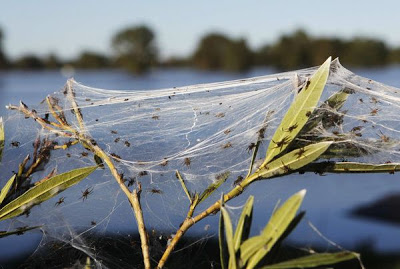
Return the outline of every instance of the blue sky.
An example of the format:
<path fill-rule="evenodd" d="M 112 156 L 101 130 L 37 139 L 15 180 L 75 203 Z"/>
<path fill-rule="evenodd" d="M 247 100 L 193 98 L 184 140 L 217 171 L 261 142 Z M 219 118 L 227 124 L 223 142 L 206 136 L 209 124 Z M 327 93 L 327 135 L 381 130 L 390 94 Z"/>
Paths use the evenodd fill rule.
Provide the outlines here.
<path fill-rule="evenodd" d="M 241 1 L 177 1 L 89 0 L 71 0 L 67 1 L 41 0 L 30 1 L 24 0 L 10 1 L 0 0 L 0 25 L 5 35 L 4 46 L 7 54 L 14 58 L 27 53 L 43 55 L 53 52 L 64 58 L 76 57 L 84 48 L 104 53 L 110 53 L 110 41 L 114 33 L 126 26 L 145 23 L 156 32 L 158 46 L 164 57 L 175 55 L 185 56 L 192 52 L 201 36 L 211 31 L 221 31 L 233 37 L 245 37 L 253 49 L 265 44 L 273 42 L 283 33 L 287 33 L 301 27 L 313 35 L 324 36 L 337 36 L 348 38 L 358 35 L 380 38 L 392 46 L 400 46 L 400 1 L 353 1 L 349 0 L 323 1 Z"/>

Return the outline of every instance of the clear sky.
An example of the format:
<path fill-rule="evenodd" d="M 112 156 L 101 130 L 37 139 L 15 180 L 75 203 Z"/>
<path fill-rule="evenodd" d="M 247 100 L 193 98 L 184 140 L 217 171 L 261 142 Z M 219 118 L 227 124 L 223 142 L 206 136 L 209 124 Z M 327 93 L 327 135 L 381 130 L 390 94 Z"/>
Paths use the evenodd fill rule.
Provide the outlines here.
<path fill-rule="evenodd" d="M 6 53 L 14 58 L 27 53 L 34 53 L 42 56 L 52 52 L 64 58 L 76 57 L 84 48 L 103 53 L 110 53 L 110 40 L 118 30 L 131 25 L 146 24 L 155 31 L 158 46 L 164 58 L 173 55 L 186 56 L 192 52 L 201 36 L 211 31 L 220 31 L 234 37 L 245 37 L 253 49 L 265 44 L 273 42 L 283 33 L 288 33 L 298 28 L 303 28 L 313 35 L 324 36 L 337 36 L 347 38 L 358 35 L 380 38 L 392 46 L 400 46 L 400 1 L 370 0 L 358 1 L 354 0 L 316 1 L 257 1 L 253 0 L 243 1 L 229 1 L 225 0 L 209 1 L 176 1 L 92 0 L 70 0 L 66 1 L 54 0 L 0 0 L 0 24 L 5 36 L 4 45 Z"/>

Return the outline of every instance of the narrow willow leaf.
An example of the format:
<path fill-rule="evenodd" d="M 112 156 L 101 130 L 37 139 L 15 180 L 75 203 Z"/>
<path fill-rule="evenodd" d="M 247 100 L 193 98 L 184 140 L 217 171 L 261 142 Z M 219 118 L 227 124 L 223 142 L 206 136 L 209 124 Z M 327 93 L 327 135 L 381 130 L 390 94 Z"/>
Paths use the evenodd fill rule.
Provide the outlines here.
<path fill-rule="evenodd" d="M 16 229 L 16 230 L 8 232 L 6 231 L 0 231 L 0 238 L 5 237 L 12 235 L 22 235 L 24 232 L 35 229 L 42 227 L 40 226 L 34 226 L 32 227 L 21 227 Z"/>
<path fill-rule="evenodd" d="M 308 172 L 317 172 L 321 173 L 325 172 L 338 173 L 380 173 L 384 172 L 393 173 L 400 170 L 400 163 L 371 164 L 366 163 L 350 162 L 321 162 L 319 163 L 310 164 L 304 167 L 301 171 Z"/>
<path fill-rule="evenodd" d="M 176 170 L 176 176 L 179 180 L 184 191 L 188 198 L 191 203 L 193 202 L 192 200 L 192 196 L 190 194 L 182 177 L 178 170 Z"/>
<path fill-rule="evenodd" d="M 327 120 L 335 117 L 328 117 L 333 114 L 337 114 L 337 110 L 338 110 L 343 106 L 347 99 L 350 94 L 354 93 L 354 90 L 345 87 L 328 98 L 324 103 L 314 110 L 309 119 L 299 134 L 299 136 L 308 132 L 317 126 L 321 121 L 324 126 L 328 124 Z M 341 117 L 336 117 L 339 118 Z"/>
<path fill-rule="evenodd" d="M 92 268 L 91 264 L 91 260 L 90 257 L 87 257 L 86 259 L 86 263 L 84 269 L 91 269 Z"/>
<path fill-rule="evenodd" d="M 232 261 L 232 265 L 230 262 L 229 266 L 229 269 L 233 269 L 237 268 L 236 255 L 235 248 L 234 250 L 233 233 L 233 229 L 231 220 L 229 215 L 227 211 L 224 207 L 221 207 L 221 215 L 223 216 L 223 220 L 224 224 L 226 241 L 228 249 L 229 256 L 229 260 Z"/>
<path fill-rule="evenodd" d="M 261 178 L 269 178 L 280 175 L 289 173 L 294 171 L 312 162 L 318 158 L 323 153 L 327 150 L 332 143 L 332 141 L 328 141 L 309 145 L 299 149 L 294 150 L 288 153 L 266 165 L 258 169 L 255 173 L 245 180 L 243 185 L 247 185 L 252 181 Z"/>
<path fill-rule="evenodd" d="M 284 233 L 287 228 L 294 218 L 298 209 L 302 202 L 306 192 L 305 188 L 289 198 L 287 201 L 274 212 L 265 228 L 257 238 L 256 240 L 247 240 L 241 245 L 240 250 L 240 256 L 241 260 L 244 264 L 247 263 L 247 268 L 254 268 L 260 260 L 264 258 L 265 256 Z"/>
<path fill-rule="evenodd" d="M 227 251 L 227 247 L 225 235 L 225 228 L 224 224 L 223 215 L 224 214 L 220 213 L 219 224 L 219 245 L 220 255 L 221 269 L 226 269 L 226 264 Z M 223 194 L 221 197 L 221 208 L 223 205 Z"/>
<path fill-rule="evenodd" d="M 344 252 L 332 253 L 323 253 L 313 254 L 303 257 L 271 265 L 266 266 L 260 268 L 262 269 L 280 269 L 303 268 L 310 268 L 314 267 L 334 264 L 348 260 L 355 259 L 359 259 L 359 254 L 353 252 L 343 251 Z"/>
<path fill-rule="evenodd" d="M 94 159 L 96 163 L 100 168 L 104 168 L 104 164 L 102 159 L 96 154 L 94 154 Z"/>
<path fill-rule="evenodd" d="M 315 73 L 297 96 L 285 115 L 272 138 L 268 147 L 265 160 L 263 164 L 267 164 L 276 156 L 285 150 L 290 143 L 292 142 L 308 120 L 311 114 L 314 110 L 319 100 L 326 83 L 329 73 L 331 58 L 330 56 L 320 67 Z"/>
<path fill-rule="evenodd" d="M 254 196 L 250 196 L 246 202 L 245 206 L 244 206 L 236 228 L 233 240 L 234 242 L 234 247 L 235 251 L 237 251 L 241 245 L 242 241 L 247 240 L 249 235 L 252 218 L 253 210 Z"/>
<path fill-rule="evenodd" d="M 0 193 L 0 206 L 1 204 L 4 200 L 6 196 L 16 177 L 15 173 L 7 182 L 5 185 L 2 189 Z"/>
<path fill-rule="evenodd" d="M 199 200 L 197 204 L 201 203 L 202 202 L 210 196 L 214 191 L 220 187 L 222 183 L 224 183 L 227 179 L 229 177 L 230 173 L 228 170 L 227 172 L 225 172 L 216 176 L 216 181 L 210 184 L 203 192 L 199 197 Z"/>
<path fill-rule="evenodd" d="M 57 175 L 33 187 L 26 192 L 3 207 L 0 211 L 0 220 L 2 220 L 14 217 L 20 215 L 33 206 L 41 203 L 49 199 L 57 194 L 62 191 L 76 184 L 96 170 L 97 166 L 88 167 L 75 169 L 65 173 Z"/>
<path fill-rule="evenodd" d="M 0 117 L 0 161 L 1 163 L 3 148 L 4 150 L 4 143 L 5 139 L 4 130 L 4 126 L 2 117 Z"/>

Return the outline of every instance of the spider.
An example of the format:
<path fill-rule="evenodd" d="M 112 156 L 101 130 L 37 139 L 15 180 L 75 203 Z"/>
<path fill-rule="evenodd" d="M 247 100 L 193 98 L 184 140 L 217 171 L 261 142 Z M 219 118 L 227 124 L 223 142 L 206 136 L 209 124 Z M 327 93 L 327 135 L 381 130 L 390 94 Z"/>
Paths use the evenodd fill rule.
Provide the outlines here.
<path fill-rule="evenodd" d="M 163 194 L 163 191 L 160 190 L 155 188 L 153 188 L 148 191 L 152 194 Z"/>
<path fill-rule="evenodd" d="M 118 137 L 113 141 L 116 143 L 118 143 L 120 140 L 120 138 Z"/>
<path fill-rule="evenodd" d="M 242 176 L 238 176 L 236 180 L 233 182 L 233 186 L 235 186 L 239 184 L 243 181 L 244 178 Z"/>
<path fill-rule="evenodd" d="M 184 165 L 189 166 L 190 166 L 191 162 L 191 159 L 187 157 L 184 159 Z"/>
<path fill-rule="evenodd" d="M 298 127 L 298 124 L 296 123 L 288 127 L 285 131 L 290 132 L 291 132 Z"/>
<path fill-rule="evenodd" d="M 301 158 L 301 156 L 306 156 L 303 154 L 307 151 L 303 148 L 305 147 L 301 148 L 295 153 L 295 156 L 297 156 L 297 159 Z"/>
<path fill-rule="evenodd" d="M 20 146 L 20 142 L 16 141 L 13 141 L 10 143 L 12 147 L 19 147 Z"/>
<path fill-rule="evenodd" d="M 388 136 L 384 135 L 382 131 L 380 131 L 381 135 L 380 136 L 381 140 L 386 143 L 389 142 L 390 138 Z"/>
<path fill-rule="evenodd" d="M 56 202 L 54 206 L 58 206 L 62 204 L 63 203 L 65 203 L 64 199 L 65 201 L 65 197 L 60 197 L 58 201 Z"/>
<path fill-rule="evenodd" d="M 352 128 L 350 132 L 354 132 L 359 131 L 364 127 L 362 126 L 356 126 Z"/>
<path fill-rule="evenodd" d="M 226 144 L 222 145 L 222 148 L 225 149 L 232 147 L 232 146 L 231 142 L 227 142 Z"/>
<path fill-rule="evenodd" d="M 87 157 L 88 155 L 88 153 L 86 152 L 81 152 L 81 154 L 83 157 Z"/>
<path fill-rule="evenodd" d="M 307 111 L 306 114 L 307 117 L 311 116 L 311 111 Z"/>
<path fill-rule="evenodd" d="M 94 222 L 92 219 L 91 224 L 93 226 L 95 226 L 97 224 L 95 220 Z"/>
<path fill-rule="evenodd" d="M 139 172 L 138 176 L 140 177 L 143 176 L 148 175 L 148 172 L 146 171 L 143 171 Z"/>
<path fill-rule="evenodd" d="M 126 147 L 130 147 L 130 145 L 131 145 L 129 141 L 125 141 L 124 143 Z"/>
<path fill-rule="evenodd" d="M 130 177 L 128 181 L 128 186 L 127 184 L 128 187 L 133 186 L 133 185 L 135 182 L 135 177 Z"/>
<path fill-rule="evenodd" d="M 168 161 L 165 157 L 164 159 L 161 163 L 160 165 L 163 166 L 167 166 L 168 165 Z"/>
<path fill-rule="evenodd" d="M 118 132 L 114 130 L 111 130 L 111 133 L 114 134 L 118 134 Z"/>
<path fill-rule="evenodd" d="M 226 129 L 224 132 L 225 135 L 226 133 L 226 135 L 230 133 L 232 131 L 230 129 Z"/>
<path fill-rule="evenodd" d="M 281 160 L 282 166 L 284 173 L 288 173 L 292 171 L 292 169 L 287 165 L 285 165 Z"/>
<path fill-rule="evenodd" d="M 289 136 L 285 136 L 285 137 L 281 139 L 282 140 L 275 142 L 273 139 L 272 142 L 274 142 L 276 144 L 275 148 L 280 148 L 280 152 L 282 150 L 283 146 L 288 144 L 290 142 L 290 138 Z"/>
<path fill-rule="evenodd" d="M 251 144 L 247 147 L 247 151 L 249 152 L 253 150 L 256 146 L 256 144 L 254 143 L 249 143 Z"/>
<path fill-rule="evenodd" d="M 307 80 L 305 84 L 304 90 L 306 91 L 308 88 L 311 82 L 307 77 Z"/>
<path fill-rule="evenodd" d="M 378 113 L 379 109 L 375 108 L 376 109 L 372 109 L 370 113 L 371 116 L 374 116 Z"/>
<path fill-rule="evenodd" d="M 82 192 L 82 196 L 81 197 L 84 202 L 93 191 L 93 187 L 91 188 L 84 189 L 86 190 Z"/>
<path fill-rule="evenodd" d="M 218 113 L 214 116 L 218 118 L 223 118 L 225 115 L 225 113 L 221 112 Z"/>
<path fill-rule="evenodd" d="M 152 115 L 152 119 L 157 120 L 159 120 L 159 116 L 158 115 L 154 115 L 153 117 Z"/>
<path fill-rule="evenodd" d="M 113 157 L 116 162 L 120 162 L 121 157 L 118 155 L 114 153 L 109 154 Z"/>

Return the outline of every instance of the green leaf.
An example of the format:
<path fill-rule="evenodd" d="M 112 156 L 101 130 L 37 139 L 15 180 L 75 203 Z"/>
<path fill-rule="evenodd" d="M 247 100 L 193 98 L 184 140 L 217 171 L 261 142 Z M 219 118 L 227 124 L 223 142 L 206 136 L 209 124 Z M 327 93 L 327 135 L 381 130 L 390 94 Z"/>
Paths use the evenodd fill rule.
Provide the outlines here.
<path fill-rule="evenodd" d="M 219 224 L 219 245 L 220 255 L 221 269 L 226 269 L 225 259 L 227 255 L 227 246 L 225 236 L 225 228 L 224 224 L 223 215 L 224 214 L 220 213 Z M 221 195 L 221 208 L 223 205 L 223 195 Z"/>
<path fill-rule="evenodd" d="M 60 192 L 76 184 L 96 170 L 97 166 L 92 166 L 88 167 L 75 169 L 70 171 L 53 177 L 33 187 L 26 192 L 3 207 L 0 211 L 0 221 L 20 215 L 29 209 L 33 206 L 41 203 L 51 198 Z"/>
<path fill-rule="evenodd" d="M 264 258 L 265 256 L 284 233 L 294 218 L 302 202 L 307 190 L 303 189 L 289 198 L 285 203 L 274 212 L 266 226 L 259 236 L 253 237 L 257 239 L 250 240 L 253 238 L 244 241 L 240 248 L 240 257 L 243 264 L 247 264 L 247 268 L 254 268 L 260 260 Z"/>
<path fill-rule="evenodd" d="M 12 235 L 22 235 L 24 232 L 35 229 L 42 227 L 40 226 L 34 226 L 32 227 L 21 227 L 16 229 L 16 230 L 8 232 L 6 231 L 0 231 L 0 238 L 5 237 Z"/>
<path fill-rule="evenodd" d="M 323 153 L 327 150 L 332 143 L 332 141 L 328 141 L 309 145 L 299 149 L 294 150 L 273 161 L 265 166 L 263 166 L 256 171 L 253 175 L 246 179 L 243 185 L 247 185 L 252 181 L 259 178 L 269 178 L 280 175 L 289 173 L 298 169 L 310 163 L 318 158 Z M 301 154 L 299 153 L 304 152 Z"/>
<path fill-rule="evenodd" d="M 314 254 L 299 258 L 271 265 L 266 266 L 260 268 L 262 269 L 280 269 L 303 268 L 308 268 L 326 265 L 334 264 L 348 260 L 355 259 L 359 259 L 359 254 L 353 252 L 343 251 L 344 252 L 332 253 L 322 253 Z"/>
<path fill-rule="evenodd" d="M 396 171 L 400 171 L 400 163 L 371 164 L 366 163 L 350 162 L 319 162 L 321 163 L 310 164 L 304 167 L 301 171 L 308 172 L 321 172 L 344 173 L 380 173 L 384 172 L 393 173 Z"/>
<path fill-rule="evenodd" d="M 233 240 L 234 242 L 234 248 L 236 252 L 239 249 L 242 242 L 242 241 L 247 240 L 249 235 L 252 218 L 253 210 L 254 196 L 250 196 L 246 202 L 245 206 L 244 206 L 236 228 Z"/>
<path fill-rule="evenodd" d="M 211 195 L 214 191 L 220 187 L 222 183 L 224 183 L 227 179 L 229 177 L 230 173 L 228 170 L 227 172 L 225 172 L 216 176 L 216 181 L 210 184 L 203 192 L 199 197 L 198 204 L 202 202 Z"/>
<path fill-rule="evenodd" d="M 16 177 L 15 173 L 7 182 L 5 185 L 2 189 L 0 193 L 0 205 L 1 205 L 5 198 Z"/>
<path fill-rule="evenodd" d="M 183 179 L 181 175 L 177 169 L 176 171 L 176 176 L 179 180 L 184 191 L 188 198 L 191 203 L 192 203 L 192 197 L 189 192 Z"/>
<path fill-rule="evenodd" d="M 325 126 L 331 124 L 329 119 L 336 118 L 340 119 L 340 116 L 333 117 L 337 115 L 337 111 L 343 106 L 347 99 L 350 94 L 354 93 L 354 90 L 345 87 L 328 98 L 323 104 L 319 106 L 319 108 L 314 110 L 309 119 L 299 134 L 299 136 L 308 132 L 317 126 L 320 121 Z"/>
<path fill-rule="evenodd" d="M 1 163 L 3 148 L 4 150 L 4 145 L 5 137 L 4 130 L 4 126 L 2 117 L 0 117 L 0 161 Z"/>
<path fill-rule="evenodd" d="M 233 229 L 231 220 L 229 215 L 227 211 L 224 207 L 221 207 L 221 213 L 223 220 L 224 224 L 226 241 L 228 249 L 229 257 L 230 261 L 232 261 L 232 264 L 230 263 L 229 269 L 233 269 L 237 268 L 236 255 L 235 248 L 234 250 L 233 235 Z"/>
<path fill-rule="evenodd" d="M 319 100 L 326 83 L 329 73 L 331 58 L 330 56 L 320 67 L 303 88 L 297 96 L 282 120 L 271 140 L 267 150 L 266 157 L 263 164 L 267 164 L 276 156 L 285 150 L 289 144 L 293 141 L 306 123 L 314 110 Z"/>

